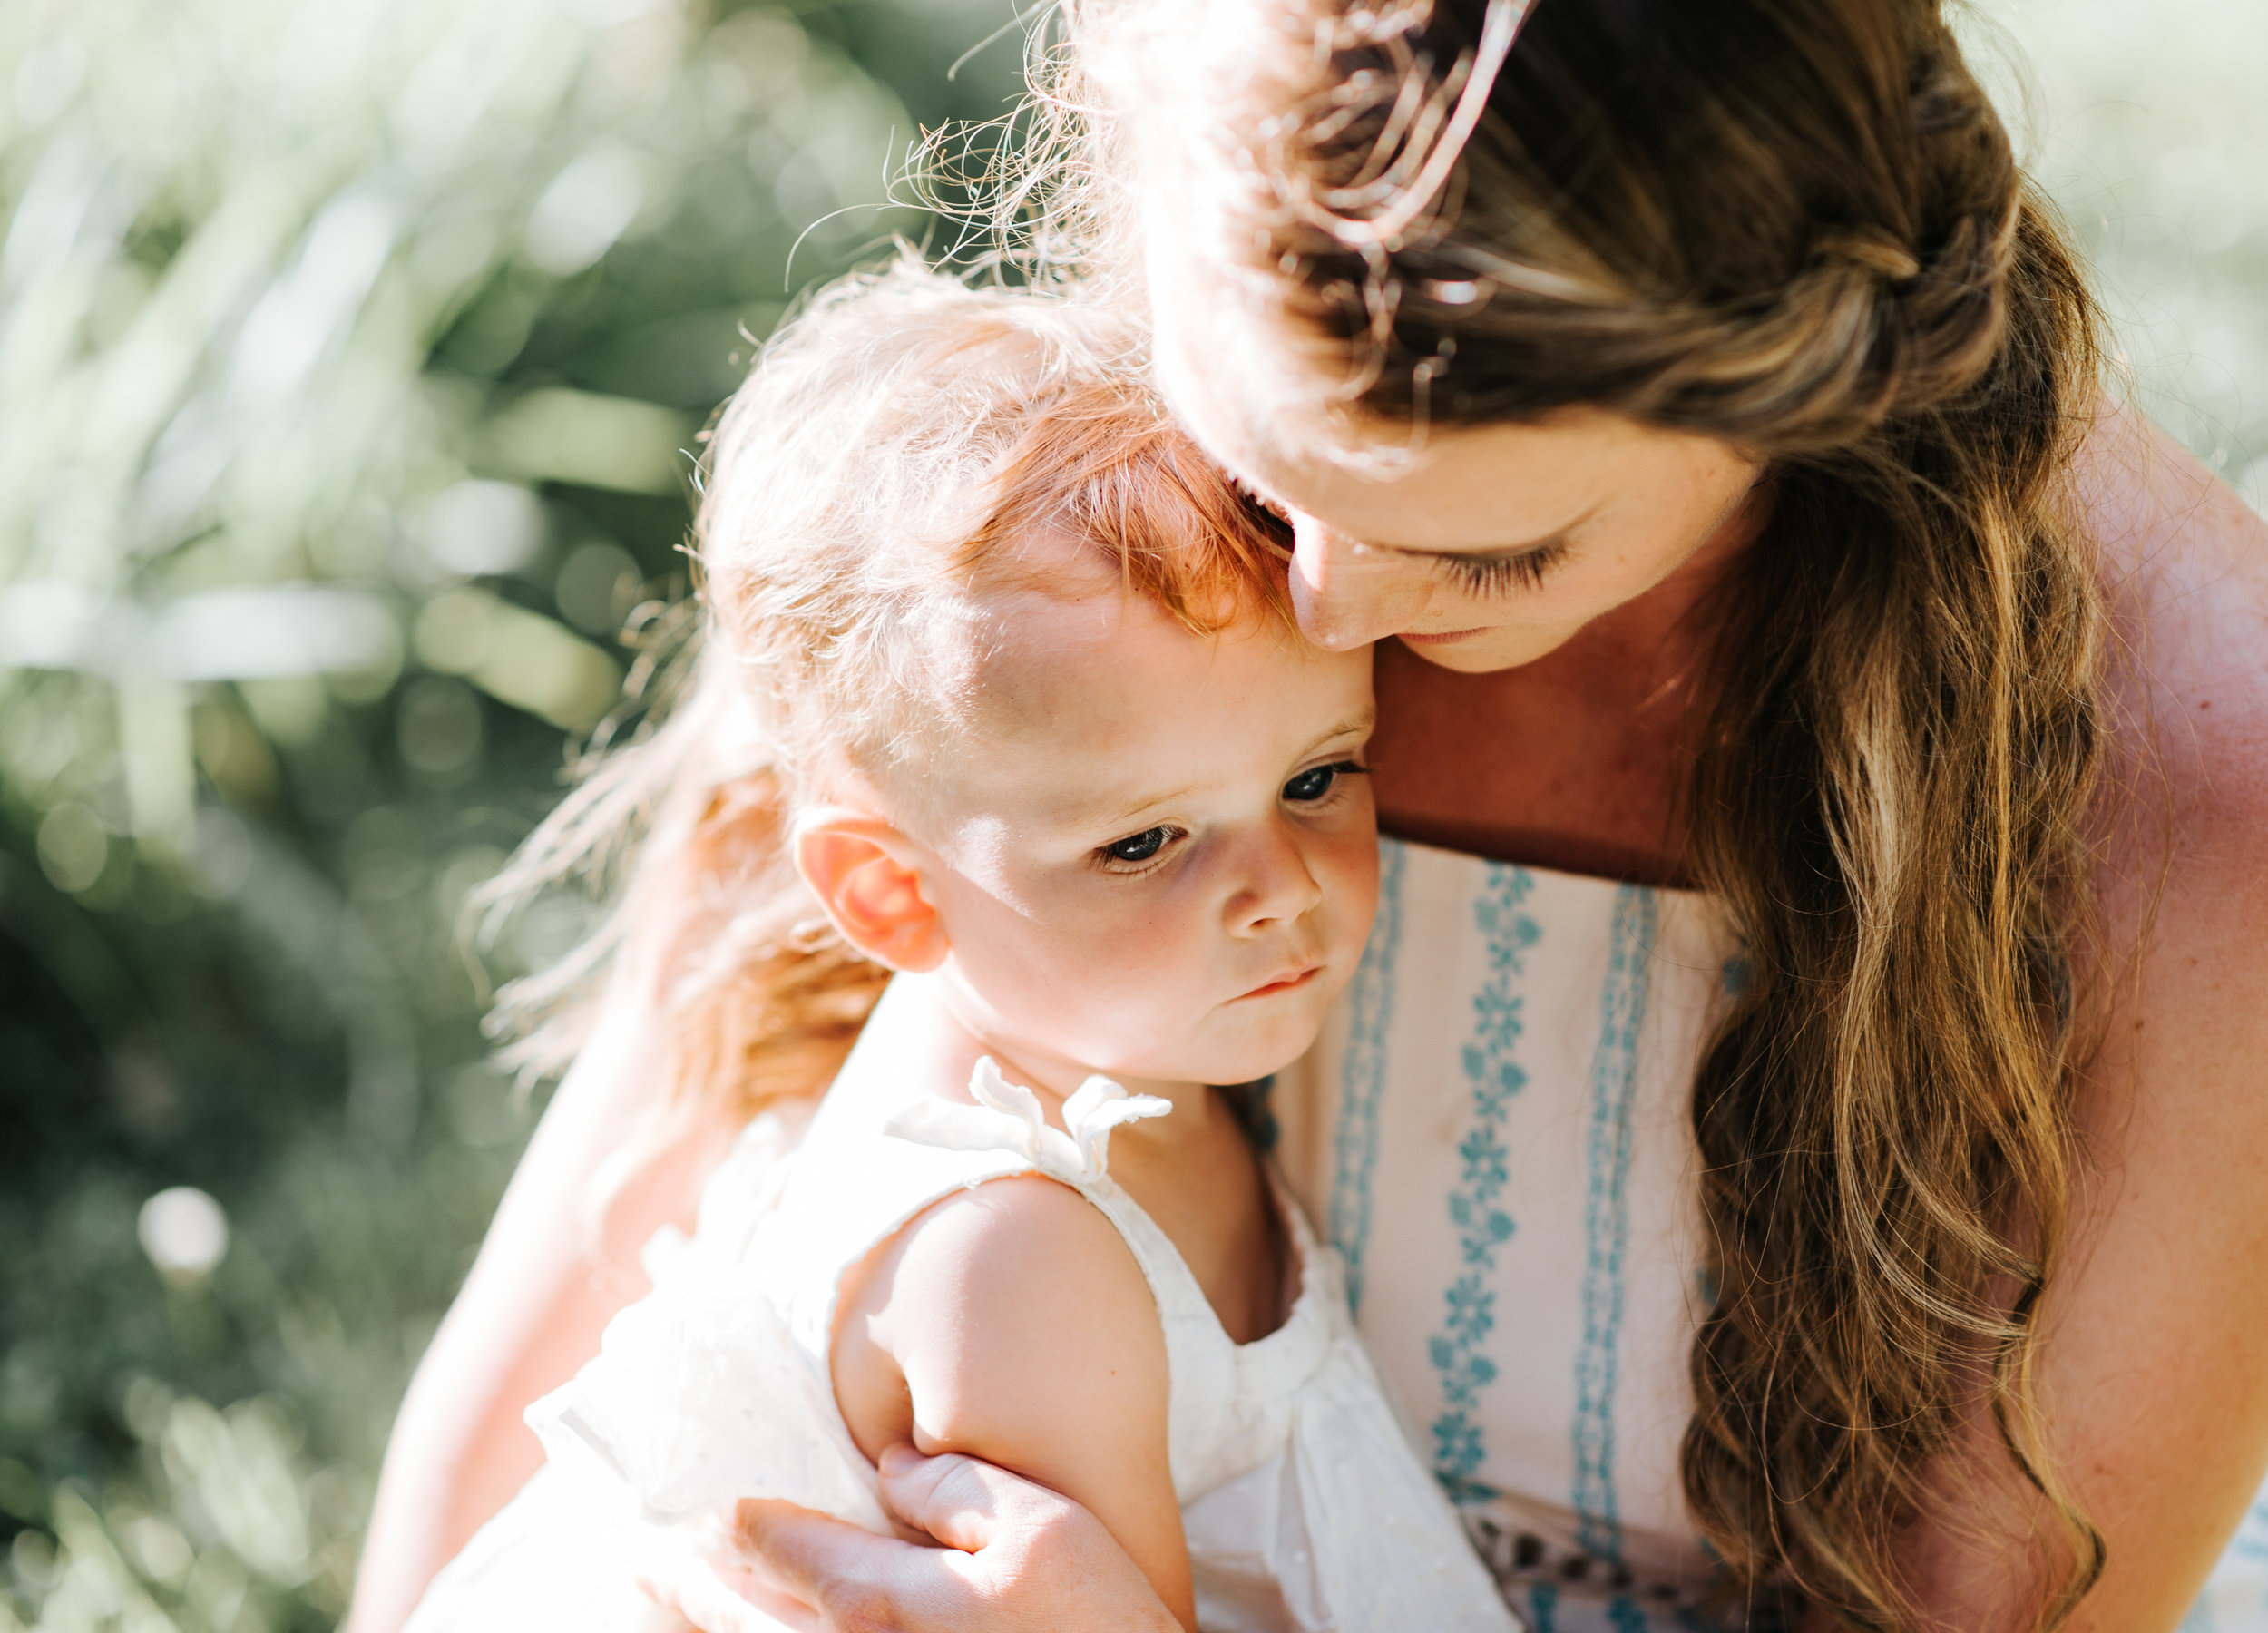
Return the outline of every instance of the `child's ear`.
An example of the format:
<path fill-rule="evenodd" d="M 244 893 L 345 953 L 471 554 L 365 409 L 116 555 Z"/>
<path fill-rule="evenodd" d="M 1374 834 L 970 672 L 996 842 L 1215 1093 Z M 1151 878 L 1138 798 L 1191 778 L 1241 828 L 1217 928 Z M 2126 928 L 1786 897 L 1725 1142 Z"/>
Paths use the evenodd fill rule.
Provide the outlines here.
<path fill-rule="evenodd" d="M 919 848 L 897 830 L 873 817 L 841 808 L 810 812 L 797 823 L 794 837 L 796 865 L 843 936 L 865 957 L 899 971 L 919 973 L 934 968 L 945 958 L 951 944 L 921 872 Z"/>

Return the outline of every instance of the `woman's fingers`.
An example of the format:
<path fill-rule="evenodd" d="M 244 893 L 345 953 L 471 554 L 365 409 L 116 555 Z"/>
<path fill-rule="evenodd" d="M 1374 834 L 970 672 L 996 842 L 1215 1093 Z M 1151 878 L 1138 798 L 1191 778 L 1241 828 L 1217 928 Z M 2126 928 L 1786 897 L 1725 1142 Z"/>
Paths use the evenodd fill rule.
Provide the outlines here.
<path fill-rule="evenodd" d="M 909 1445 L 889 1447 L 880 1462 L 884 1501 L 901 1520 L 954 1549 L 973 1554 L 1012 1534 L 1019 1538 L 1063 1526 L 1082 1511 L 1057 1493 L 980 1460 L 956 1454 L 924 1457 Z"/>
<path fill-rule="evenodd" d="M 700 1633 L 817 1633 L 820 1621 L 809 1607 L 779 1592 L 747 1569 L 743 1560 L 714 1558 L 720 1550 L 699 1542 L 693 1535 L 673 1528 L 657 1532 L 652 1544 L 643 1550 L 637 1572 L 638 1586 L 661 1610 L 674 1614 Z"/>
<path fill-rule="evenodd" d="M 735 1510 L 732 1540 L 737 1550 L 775 1590 L 814 1609 L 816 1628 L 853 1629 L 974 1626 L 957 1616 L 967 1596 L 953 1567 L 961 1556 L 876 1535 L 836 1519 L 778 1500 L 743 1500 Z"/>
<path fill-rule="evenodd" d="M 901 1446 L 883 1459 L 883 1494 L 897 1516 L 946 1545 L 924 1547 L 886 1538 L 785 1501 L 746 1500 L 735 1506 L 728 1550 L 742 1557 L 772 1592 L 812 1608 L 814 1633 L 1058 1633 L 1064 1628 L 1108 1628 L 1113 1633 L 1181 1633 L 1180 1627 L 1129 1556 L 1087 1511 L 1050 1490 L 977 1460 L 957 1455 L 926 1458 Z M 744 1625 L 720 1619 L 714 1627 L 689 1609 L 685 1614 L 707 1633 L 744 1633 Z"/>
<path fill-rule="evenodd" d="M 907 1622 L 909 1630 L 966 1626 L 973 1633 L 1053 1633 L 1064 1628 L 1111 1629 L 1111 1633 L 1184 1633 L 1147 1578 L 1100 1521 L 1083 1507 L 1059 1493 L 981 1460 L 956 1454 L 926 1457 L 902 1444 L 887 1451 L 881 1462 L 883 1496 L 899 1518 L 948 1544 L 946 1550 L 912 1550 L 908 1564 L 936 1560 L 926 1581 L 909 1574 L 905 1585 L 928 1590 L 923 1603 L 943 1606 L 965 1598 L 980 1614 L 967 1622 Z"/>
<path fill-rule="evenodd" d="M 816 1633 L 820 1624 L 815 1612 L 767 1591 L 761 1584 L 734 1572 L 735 1581 L 728 1584 L 716 1569 L 700 1560 L 689 1560 L 676 1563 L 666 1572 L 642 1575 L 639 1585 L 662 1609 L 673 1612 L 699 1633 Z"/>

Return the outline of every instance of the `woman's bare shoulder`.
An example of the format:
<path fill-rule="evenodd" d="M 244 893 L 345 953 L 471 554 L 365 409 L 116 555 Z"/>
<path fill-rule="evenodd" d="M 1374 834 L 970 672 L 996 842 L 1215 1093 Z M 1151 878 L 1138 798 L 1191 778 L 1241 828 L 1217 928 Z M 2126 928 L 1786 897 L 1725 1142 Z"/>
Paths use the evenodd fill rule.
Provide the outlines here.
<path fill-rule="evenodd" d="M 2268 916 L 2268 527 L 2175 441 L 2135 415 L 2106 415 L 2076 474 L 2100 547 L 2113 622 L 2111 748 L 2097 875 L 2103 1023 L 2073 1108 L 2087 1159 L 2074 1198 L 2065 1266 L 2048 1297 L 2043 1387 L 2055 1404 L 2058 1460 L 2109 1545 L 2107 1573 L 2069 1625 L 2076 1633 L 2173 1627 L 2259 1484 L 2268 1460 L 2268 1379 L 2253 1338 L 2268 1320 L 2268 1280 L 2258 1275 L 2268 1228 L 2268 962 L 2259 944 Z"/>
<path fill-rule="evenodd" d="M 2258 870 L 2268 858 L 2268 523 L 2167 433 L 2128 409 L 2107 411 L 2078 459 L 2076 486 L 2088 528 L 2099 545 L 2112 621 L 2111 684 L 2113 790 L 2133 800 L 2135 821 L 2118 824 L 2133 846 L 2166 852 L 2167 883 L 2226 868 Z"/>

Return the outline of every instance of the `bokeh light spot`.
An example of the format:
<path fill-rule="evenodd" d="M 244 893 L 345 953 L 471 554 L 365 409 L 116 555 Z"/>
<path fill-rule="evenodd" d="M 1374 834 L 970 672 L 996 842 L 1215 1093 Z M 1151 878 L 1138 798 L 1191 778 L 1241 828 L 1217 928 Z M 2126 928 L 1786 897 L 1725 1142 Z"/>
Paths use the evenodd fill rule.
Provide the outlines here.
<path fill-rule="evenodd" d="M 214 1198 L 197 1188 L 181 1186 L 157 1192 L 143 1204 L 137 1221 L 137 1237 L 152 1264 L 171 1280 L 191 1284 L 203 1280 L 221 1263 L 229 1248 L 230 1230 L 225 1214 Z"/>
<path fill-rule="evenodd" d="M 526 488 L 508 483 L 472 480 L 455 484 L 435 496 L 425 506 L 419 534 L 425 550 L 435 564 L 446 572 L 464 576 L 504 574 L 525 565 L 543 549 L 545 531 L 542 506 Z"/>
<path fill-rule="evenodd" d="M 620 546 L 601 541 L 582 544 L 568 556 L 555 582 L 554 593 L 561 612 L 574 625 L 592 635 L 612 636 L 621 631 L 635 603 L 643 582 L 637 560 Z"/>
<path fill-rule="evenodd" d="M 52 807 L 40 823 L 36 842 L 38 856 L 48 879 L 59 889 L 73 895 L 88 890 L 100 878 L 109 856 L 109 835 L 99 818 L 83 805 L 68 801 Z"/>

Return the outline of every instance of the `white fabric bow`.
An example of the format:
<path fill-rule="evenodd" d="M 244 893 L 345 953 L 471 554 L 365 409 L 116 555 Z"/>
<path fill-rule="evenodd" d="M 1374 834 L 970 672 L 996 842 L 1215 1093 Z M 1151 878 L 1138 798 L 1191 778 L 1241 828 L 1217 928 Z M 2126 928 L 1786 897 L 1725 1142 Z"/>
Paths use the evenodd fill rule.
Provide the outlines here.
<path fill-rule="evenodd" d="M 1108 1137 L 1119 1124 L 1171 1113 L 1172 1102 L 1151 1095 L 1130 1095 L 1118 1083 L 1100 1075 L 1088 1077 L 1061 1108 L 1068 1134 L 1048 1125 L 1039 1100 L 1031 1090 L 1007 1081 L 991 1056 L 980 1058 L 971 1076 L 970 1093 L 979 1103 L 973 1107 L 924 1095 L 894 1114 L 883 1127 L 885 1134 L 946 1149 L 974 1151 L 1007 1150 L 1020 1155 L 1046 1175 L 1073 1186 L 1100 1184 L 1108 1176 Z"/>

